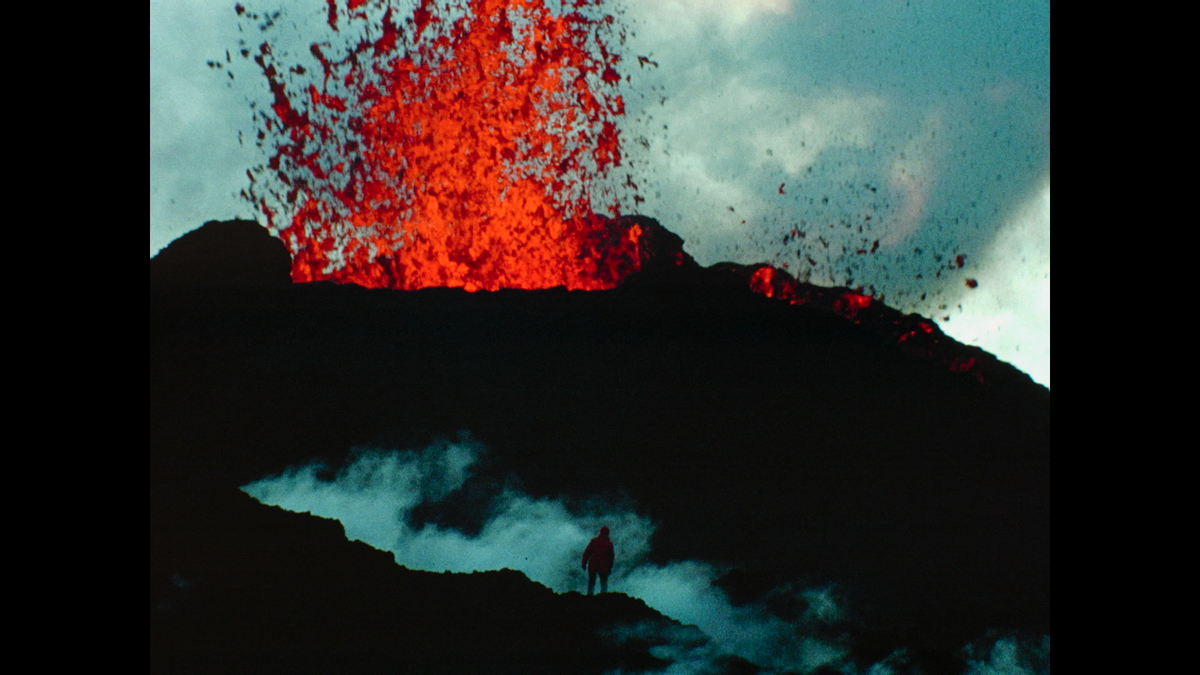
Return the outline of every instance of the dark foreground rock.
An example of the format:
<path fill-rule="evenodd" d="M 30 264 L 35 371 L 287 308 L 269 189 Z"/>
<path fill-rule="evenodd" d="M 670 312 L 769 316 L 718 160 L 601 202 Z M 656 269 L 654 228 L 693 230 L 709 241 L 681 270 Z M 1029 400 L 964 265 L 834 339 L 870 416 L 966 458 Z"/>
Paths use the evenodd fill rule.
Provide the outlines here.
<path fill-rule="evenodd" d="M 278 287 L 291 285 L 291 257 L 282 241 L 274 237 L 262 226 L 252 221 L 211 221 L 196 230 L 186 233 L 159 252 L 150 262 L 150 283 L 152 287 L 235 288 Z"/>
<path fill-rule="evenodd" d="M 748 601 L 779 582 L 836 583 L 856 624 L 870 628 L 859 643 L 877 659 L 899 647 L 930 655 L 925 672 L 959 672 L 953 650 L 991 630 L 1050 631 L 1050 392 L 1022 377 L 989 382 L 924 361 L 835 314 L 767 299 L 723 277 L 688 269 L 661 269 L 615 291 L 396 292 L 330 284 L 235 288 L 157 287 L 151 293 L 151 503 L 152 649 L 161 671 L 416 672 L 600 672 L 647 667 L 649 645 L 612 645 L 597 637 L 597 624 L 643 612 L 631 604 L 573 615 L 583 597 L 555 595 L 511 573 L 443 576 L 400 569 L 386 555 L 343 540 L 338 525 L 265 507 L 236 492 L 239 486 L 315 458 L 338 467 L 356 445 L 415 449 L 466 430 L 491 450 L 482 471 L 498 479 L 517 475 L 532 496 L 618 496 L 655 521 L 654 560 L 701 559 L 730 564 L 743 573 L 726 579 L 727 592 Z M 468 529 L 478 523 L 430 512 L 423 517 Z"/>
<path fill-rule="evenodd" d="M 264 506 L 239 493 L 221 493 L 203 498 L 203 509 L 157 510 L 154 514 L 156 536 L 152 575 L 151 666 L 155 673 L 602 673 L 622 668 L 634 672 L 667 665 L 649 655 L 650 640 L 618 642 L 605 632 L 614 626 L 675 625 L 639 600 L 616 594 L 588 597 L 575 593 L 559 595 L 511 570 L 466 574 L 442 574 L 409 570 L 395 564 L 390 554 L 345 539 L 341 523 Z"/>

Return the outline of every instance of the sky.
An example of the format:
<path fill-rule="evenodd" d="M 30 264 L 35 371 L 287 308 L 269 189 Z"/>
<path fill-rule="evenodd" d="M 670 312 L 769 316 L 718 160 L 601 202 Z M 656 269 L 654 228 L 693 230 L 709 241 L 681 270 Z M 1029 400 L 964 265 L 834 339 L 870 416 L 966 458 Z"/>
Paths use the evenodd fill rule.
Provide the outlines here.
<path fill-rule="evenodd" d="M 623 47 L 625 168 L 639 184 L 640 210 L 685 239 L 685 249 L 703 265 L 724 261 L 775 264 L 814 284 L 860 287 L 898 309 L 928 315 L 959 341 L 983 347 L 1049 386 L 1049 2 L 1037 0 L 622 0 L 611 5 L 627 29 Z M 263 160 L 252 143 L 251 101 L 267 102 L 267 83 L 249 67 L 210 68 L 243 40 L 254 47 L 263 36 L 225 0 L 152 0 L 150 7 L 150 255 L 208 220 L 261 217 L 236 195 L 249 184 L 245 171 Z M 277 39 L 292 40 L 297 54 L 327 33 L 323 0 L 286 2 Z M 273 12 L 285 2 L 244 2 L 252 10 Z"/>
<path fill-rule="evenodd" d="M 616 558 L 608 590 L 637 597 L 685 626 L 646 625 L 613 627 L 616 640 L 653 637 L 667 641 L 655 654 L 673 661 L 667 675 L 723 672 L 714 665 L 730 654 L 758 663 L 767 672 L 809 672 L 824 665 L 850 675 L 899 675 L 913 672 L 902 649 L 874 663 L 864 663 L 832 626 L 846 615 L 835 586 L 807 588 L 790 583 L 770 591 L 765 601 L 734 605 L 715 582 L 727 569 L 706 561 L 682 560 L 660 565 L 647 560 L 655 525 L 634 504 L 575 498 L 570 505 L 559 499 L 535 498 L 511 486 L 520 484 L 520 476 L 502 482 L 476 474 L 474 468 L 489 450 L 464 432 L 455 441 L 441 441 L 419 450 L 360 448 L 352 452 L 350 462 L 332 474 L 319 464 L 296 467 L 242 487 L 246 493 L 264 503 L 341 521 L 347 537 L 393 554 L 397 563 L 409 568 L 437 572 L 466 572 L 513 569 L 559 593 L 586 590 L 586 573 L 579 567 L 581 553 L 603 524 L 610 527 Z M 964 646 L 969 675 L 1038 675 L 1049 672 L 1049 636 L 1021 639 L 1000 633 Z M 479 509 L 478 531 L 441 526 L 413 517 L 420 506 L 439 503 L 461 489 L 467 494 L 496 495 Z M 785 618 L 767 608 L 770 604 L 805 607 L 803 612 Z"/>

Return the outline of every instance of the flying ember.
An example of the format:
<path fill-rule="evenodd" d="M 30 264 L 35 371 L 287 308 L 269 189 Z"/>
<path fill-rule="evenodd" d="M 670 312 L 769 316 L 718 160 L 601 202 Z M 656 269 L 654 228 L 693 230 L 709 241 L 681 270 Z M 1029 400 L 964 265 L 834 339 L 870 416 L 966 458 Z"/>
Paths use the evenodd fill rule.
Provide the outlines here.
<path fill-rule="evenodd" d="M 259 115 L 258 137 L 269 151 L 267 163 L 249 172 L 252 187 L 246 192 L 293 254 L 293 281 L 330 280 L 386 288 L 462 287 L 466 290 L 565 287 L 589 290 L 611 288 L 640 265 L 641 227 L 596 212 L 618 213 L 617 198 L 603 186 L 609 172 L 622 164 L 617 120 L 623 112 L 613 40 L 624 40 L 618 23 L 593 0 L 568 0 L 552 11 L 542 0 L 418 0 L 408 19 L 387 0 L 328 0 L 328 23 L 345 47 L 323 42 L 309 46 L 322 71 L 282 65 L 267 41 L 252 55 L 268 81 L 274 102 Z"/>

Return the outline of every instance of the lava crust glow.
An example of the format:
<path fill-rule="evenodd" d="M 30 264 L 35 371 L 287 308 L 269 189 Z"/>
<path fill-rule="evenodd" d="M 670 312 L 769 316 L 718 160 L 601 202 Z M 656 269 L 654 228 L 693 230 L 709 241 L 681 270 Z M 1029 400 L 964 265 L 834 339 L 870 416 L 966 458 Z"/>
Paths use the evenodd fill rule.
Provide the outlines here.
<path fill-rule="evenodd" d="M 258 116 L 258 138 L 268 147 L 269 161 L 249 172 L 252 187 L 246 192 L 293 254 L 293 281 L 329 280 L 390 288 L 460 287 L 469 290 L 565 287 L 589 290 L 611 288 L 640 266 L 641 227 L 596 214 L 597 208 L 617 215 L 618 201 L 598 185 L 622 162 L 617 119 L 623 113 L 616 54 L 608 44 L 624 37 L 613 17 L 599 9 L 600 0 L 569 0 L 553 12 L 540 0 L 418 0 L 410 18 L 399 20 L 400 11 L 385 0 L 329 0 L 328 24 L 347 46 L 313 43 L 309 50 L 322 67 L 322 73 L 282 65 L 266 41 L 253 57 L 270 84 L 273 106 Z"/>

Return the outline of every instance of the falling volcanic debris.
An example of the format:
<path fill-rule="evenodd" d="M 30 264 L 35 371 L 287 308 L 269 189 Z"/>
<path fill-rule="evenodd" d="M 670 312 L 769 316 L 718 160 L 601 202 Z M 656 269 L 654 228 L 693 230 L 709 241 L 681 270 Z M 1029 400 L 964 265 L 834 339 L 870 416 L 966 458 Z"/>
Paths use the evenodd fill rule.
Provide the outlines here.
<path fill-rule="evenodd" d="M 620 203 L 606 178 L 622 161 L 617 119 L 623 114 L 617 54 L 609 45 L 625 38 L 618 21 L 600 8 L 602 0 L 575 0 L 552 12 L 542 0 L 422 0 L 403 22 L 388 0 L 328 0 L 327 23 L 348 47 L 319 41 L 308 46 L 322 73 L 280 64 L 269 42 L 241 53 L 257 62 L 273 93 L 272 110 L 257 112 L 259 142 L 269 150 L 269 160 L 248 172 L 252 184 L 245 193 L 291 252 L 293 282 L 329 280 L 375 288 L 412 289 L 443 287 L 484 290 L 566 287 L 573 290 L 609 290 L 654 260 L 674 266 L 695 265 L 678 238 L 647 217 L 619 217 Z M 867 328 L 908 354 L 984 380 L 997 374 L 1000 364 L 991 354 L 950 341 L 928 318 L 897 312 L 859 289 L 821 287 L 795 279 L 783 268 L 725 263 L 709 271 L 736 274 L 761 295 L 834 313 Z M 238 4 L 238 15 L 261 19 Z M 637 192 L 631 175 L 623 186 Z"/>
<path fill-rule="evenodd" d="M 248 173 L 252 183 L 245 196 L 253 201 L 292 252 L 294 281 L 330 280 L 387 288 L 461 287 L 467 290 L 562 287 L 590 290 L 611 288 L 639 266 L 640 226 L 595 214 L 598 208 L 617 214 L 618 201 L 599 187 L 609 171 L 622 163 L 616 118 L 623 113 L 623 101 L 616 92 L 618 56 L 608 42 L 625 39 L 613 16 L 599 10 L 599 0 L 573 0 L 555 14 L 540 0 L 420 0 L 411 17 L 401 22 L 387 0 L 329 0 L 328 24 L 340 35 L 359 30 L 342 51 L 328 43 L 311 44 L 310 51 L 321 65 L 321 74 L 280 64 L 268 41 L 252 56 L 268 80 L 273 97 L 271 112 L 258 114 L 259 140 L 268 142 L 269 161 Z"/>

